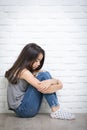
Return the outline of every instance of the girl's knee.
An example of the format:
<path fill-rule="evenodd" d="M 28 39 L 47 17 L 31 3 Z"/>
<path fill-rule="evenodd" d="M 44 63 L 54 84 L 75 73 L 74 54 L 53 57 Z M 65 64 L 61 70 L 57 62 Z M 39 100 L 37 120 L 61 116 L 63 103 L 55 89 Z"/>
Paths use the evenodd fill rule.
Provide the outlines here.
<path fill-rule="evenodd" d="M 37 76 L 37 78 L 43 78 L 43 80 L 50 79 L 52 78 L 49 72 L 47 71 L 41 71 L 43 72 L 39 72 Z"/>
<path fill-rule="evenodd" d="M 46 77 L 51 78 L 52 78 L 50 73 L 47 71 L 45 71 L 44 74 Z"/>
<path fill-rule="evenodd" d="M 49 75 L 51 74 L 47 71 L 42 71 L 40 72 L 39 73 L 39 74 L 44 75 Z"/>

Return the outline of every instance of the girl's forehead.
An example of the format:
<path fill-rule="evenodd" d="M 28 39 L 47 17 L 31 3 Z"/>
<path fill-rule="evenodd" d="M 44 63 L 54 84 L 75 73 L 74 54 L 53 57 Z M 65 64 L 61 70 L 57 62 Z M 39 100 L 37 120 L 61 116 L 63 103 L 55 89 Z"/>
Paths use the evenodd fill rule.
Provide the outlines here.
<path fill-rule="evenodd" d="M 38 56 L 38 59 L 42 59 L 43 58 L 43 54 L 41 52 Z"/>

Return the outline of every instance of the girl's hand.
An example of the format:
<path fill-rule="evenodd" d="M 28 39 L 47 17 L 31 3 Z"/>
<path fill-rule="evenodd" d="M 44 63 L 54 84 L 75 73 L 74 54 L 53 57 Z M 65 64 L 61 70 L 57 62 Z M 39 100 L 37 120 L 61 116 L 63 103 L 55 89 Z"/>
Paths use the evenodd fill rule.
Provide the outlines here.
<path fill-rule="evenodd" d="M 47 87 L 43 86 L 43 88 L 41 88 L 37 91 L 41 91 L 40 92 L 45 94 L 50 93 L 56 92 L 57 91 L 63 88 L 63 85 L 61 81 L 59 80 L 55 80 L 56 82 L 55 83 L 50 85 L 49 83 L 50 86 L 45 86 Z M 45 83 L 45 82 L 44 81 L 44 83 Z"/>
<path fill-rule="evenodd" d="M 45 80 L 41 82 L 41 87 L 38 88 L 38 91 L 42 92 L 47 90 L 49 88 L 50 84 L 50 83 Z"/>
<path fill-rule="evenodd" d="M 41 82 L 41 87 L 37 89 L 39 90 L 37 91 L 44 92 L 50 87 L 50 86 L 58 83 L 58 80 L 54 79 L 50 79 L 42 81 Z"/>

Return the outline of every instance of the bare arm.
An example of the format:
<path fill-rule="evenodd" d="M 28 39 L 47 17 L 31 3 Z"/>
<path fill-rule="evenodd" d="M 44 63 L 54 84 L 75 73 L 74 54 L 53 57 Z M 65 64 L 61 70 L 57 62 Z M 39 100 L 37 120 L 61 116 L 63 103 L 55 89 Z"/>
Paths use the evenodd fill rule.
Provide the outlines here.
<path fill-rule="evenodd" d="M 37 79 L 35 77 L 29 70 L 25 69 L 23 70 L 22 71 L 19 75 L 19 78 L 22 79 L 26 80 L 26 81 L 37 89 L 41 87 L 41 82 Z"/>
<path fill-rule="evenodd" d="M 61 86 L 59 81 L 55 79 L 50 79 L 42 81 L 40 81 L 36 78 L 35 78 L 31 72 L 29 70 L 25 69 L 20 73 L 19 77 L 20 79 L 24 79 L 25 80 L 37 89 L 39 89 L 37 90 L 43 93 L 51 93 L 52 90 L 52 92 L 58 90 Z"/>
<path fill-rule="evenodd" d="M 61 81 L 60 82 L 59 79 L 57 84 L 53 84 L 49 86 L 46 90 L 42 90 L 41 92 L 44 93 L 53 93 L 61 89 L 62 89 L 63 85 Z"/>
<path fill-rule="evenodd" d="M 36 78 L 35 77 L 29 70 L 25 69 L 20 73 L 19 77 L 20 79 L 24 79 L 25 80 L 37 89 L 38 89 L 38 91 L 46 90 L 51 84 L 53 84 L 57 83 L 57 80 L 53 79 L 43 80 L 45 81 L 40 81 Z"/>

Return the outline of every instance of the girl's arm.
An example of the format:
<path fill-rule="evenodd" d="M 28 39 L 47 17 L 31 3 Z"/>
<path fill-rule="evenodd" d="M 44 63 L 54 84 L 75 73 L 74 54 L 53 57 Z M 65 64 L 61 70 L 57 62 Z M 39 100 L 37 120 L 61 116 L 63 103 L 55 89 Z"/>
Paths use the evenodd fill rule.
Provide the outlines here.
<path fill-rule="evenodd" d="M 41 86 L 41 82 L 37 79 L 35 77 L 29 70 L 25 69 L 23 69 L 19 75 L 19 78 L 22 79 L 23 79 L 33 86 L 37 89 L 39 89 Z"/>
<path fill-rule="evenodd" d="M 53 79 L 52 81 L 48 80 L 40 81 L 36 78 L 35 77 L 29 70 L 25 69 L 24 68 L 20 74 L 19 73 L 19 78 L 22 79 L 26 80 L 26 81 L 37 89 L 38 89 L 38 91 L 46 90 L 51 84 L 52 82 L 53 84 Z"/>
<path fill-rule="evenodd" d="M 26 80 L 26 81 L 37 89 L 39 89 L 37 90 L 43 93 L 46 93 L 46 89 L 47 91 L 47 94 L 49 90 L 50 93 L 51 89 L 52 89 L 53 92 L 53 90 L 51 87 L 50 89 L 51 86 L 52 85 L 56 85 L 58 82 L 58 80 L 54 79 L 50 79 L 42 81 L 40 81 L 36 78 L 34 76 L 29 70 L 25 69 L 20 73 L 19 78 L 22 79 Z M 55 87 L 55 91 L 57 89 L 58 90 L 58 88 L 57 87 L 59 86 L 56 86 Z M 47 89 L 48 88 L 49 88 L 48 90 Z"/>
<path fill-rule="evenodd" d="M 45 94 L 49 93 L 53 93 L 61 89 L 62 89 L 63 85 L 61 82 L 61 80 L 60 82 L 59 79 L 57 84 L 53 84 L 49 86 L 46 90 L 42 90 L 41 92 Z"/>

